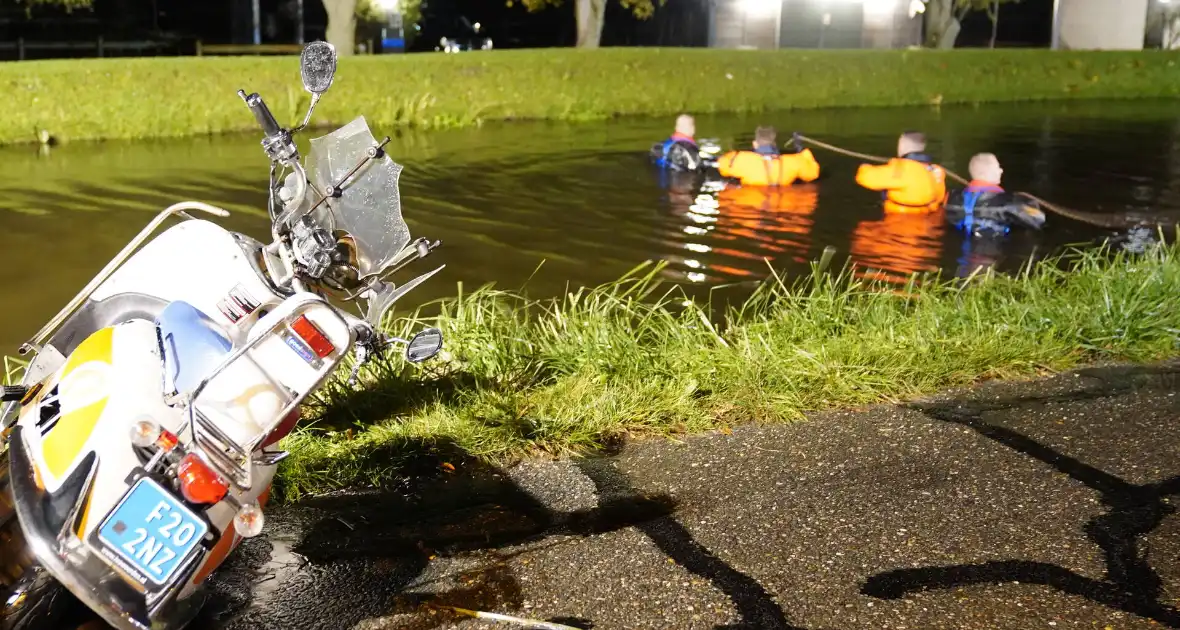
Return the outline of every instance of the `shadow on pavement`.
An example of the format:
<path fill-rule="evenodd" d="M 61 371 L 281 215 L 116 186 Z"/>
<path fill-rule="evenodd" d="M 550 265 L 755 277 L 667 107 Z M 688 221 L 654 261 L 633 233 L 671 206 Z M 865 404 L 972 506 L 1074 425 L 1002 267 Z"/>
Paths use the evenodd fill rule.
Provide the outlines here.
<path fill-rule="evenodd" d="M 519 610 L 523 603 L 521 587 L 508 560 L 544 545 L 564 544 L 563 540 L 545 541 L 556 536 L 588 536 L 622 529 L 653 520 L 670 518 L 677 505 L 667 495 L 603 497 L 596 508 L 563 512 L 551 510 L 497 469 L 468 463 L 463 474 L 438 474 L 408 478 L 396 492 L 355 493 L 315 498 L 276 510 L 279 523 L 266 540 L 248 541 L 215 577 L 216 593 L 202 614 L 203 627 L 239 628 L 316 626 L 330 620 L 335 627 L 350 627 L 364 621 L 403 613 L 413 619 L 397 626 L 424 630 L 455 622 L 457 617 L 448 613 L 422 614 L 427 603 L 479 610 Z M 460 557 L 476 552 L 474 566 L 443 578 L 425 579 L 424 573 L 434 558 Z M 260 603 L 259 591 L 267 590 L 280 551 L 299 566 Z M 430 590 L 430 583 L 455 578 L 462 586 L 441 592 L 405 593 L 408 588 Z M 575 627 L 592 628 L 591 620 L 569 618 L 549 620 Z M 509 553 L 503 549 L 534 543 L 534 547 Z"/>
<path fill-rule="evenodd" d="M 215 577 L 216 592 L 199 621 L 201 628 L 317 627 L 330 620 L 334 627 L 350 627 L 368 620 L 388 618 L 399 628 L 418 630 L 447 627 L 460 619 L 450 612 L 430 611 L 430 604 L 488 611 L 520 611 L 526 600 L 511 561 L 515 556 L 632 526 L 644 533 L 656 547 L 688 572 L 706 579 L 733 601 L 741 620 L 716 630 L 795 630 L 771 595 L 755 580 L 728 565 L 700 543 L 674 517 L 676 502 L 666 495 L 643 494 L 606 458 L 582 461 L 578 466 L 598 490 L 596 508 L 561 512 L 549 508 L 497 468 L 470 465 L 470 472 L 410 478 L 398 490 L 319 497 L 275 510 L 275 528 L 266 538 L 247 542 Z M 586 630 L 595 627 L 591 619 L 567 617 L 546 620 Z M 440 557 L 459 561 L 445 566 L 446 575 L 431 574 L 430 563 Z M 293 569 L 283 568 L 283 557 Z"/>
<path fill-rule="evenodd" d="M 782 609 L 762 585 L 752 578 L 734 569 L 694 539 L 687 529 L 669 514 L 635 524 L 664 554 L 686 570 L 707 580 L 732 600 L 741 618 L 741 623 L 716 626 L 716 630 L 802 630 L 788 621 Z M 628 478 L 615 467 L 612 459 L 598 458 L 581 461 L 578 467 L 595 483 L 600 499 L 637 496 Z"/>
<path fill-rule="evenodd" d="M 1095 580 L 1054 564 L 1016 560 L 888 571 L 871 576 L 862 586 L 862 594 L 885 599 L 900 598 L 911 592 L 953 588 L 971 585 L 1019 582 L 1043 585 L 1176 628 L 1180 628 L 1180 610 L 1159 600 L 1163 596 L 1161 579 L 1148 561 L 1138 539 L 1154 530 L 1176 509 L 1167 503 L 1167 497 L 1180 495 L 1180 475 L 1152 484 L 1136 485 L 1055 450 L 1016 431 L 983 421 L 984 413 L 1008 411 L 1024 405 L 1095 399 L 1132 391 L 1155 383 L 1175 386 L 1180 368 L 1166 367 L 1123 367 L 1080 370 L 1078 375 L 1102 380 L 1102 386 L 1060 395 L 1033 396 L 983 401 L 972 400 L 938 404 L 913 404 L 909 406 L 934 419 L 967 427 L 983 436 L 1049 466 L 1097 492 L 1108 511 L 1085 524 L 1086 536 L 1104 552 L 1107 573 L 1104 580 Z"/>

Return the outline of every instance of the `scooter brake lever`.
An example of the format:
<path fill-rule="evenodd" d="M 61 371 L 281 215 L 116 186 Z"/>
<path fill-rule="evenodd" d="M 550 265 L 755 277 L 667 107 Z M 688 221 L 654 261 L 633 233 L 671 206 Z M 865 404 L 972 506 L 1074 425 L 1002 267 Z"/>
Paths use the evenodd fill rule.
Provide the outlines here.
<path fill-rule="evenodd" d="M 356 341 L 354 354 L 356 359 L 347 383 L 352 387 L 357 382 L 360 369 L 376 356 L 381 354 L 396 342 L 402 341 L 399 338 L 384 334 L 377 330 L 372 330 L 370 338 Z"/>

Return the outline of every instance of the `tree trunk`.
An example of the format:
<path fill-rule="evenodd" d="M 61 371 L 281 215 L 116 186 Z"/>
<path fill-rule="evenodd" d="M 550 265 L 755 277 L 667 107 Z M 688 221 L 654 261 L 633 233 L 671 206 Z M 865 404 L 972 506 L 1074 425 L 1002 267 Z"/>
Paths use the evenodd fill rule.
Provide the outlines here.
<path fill-rule="evenodd" d="M 323 0 L 328 19 L 325 39 L 335 47 L 338 56 L 349 56 L 355 54 L 356 18 L 356 10 L 357 0 Z"/>
<path fill-rule="evenodd" d="M 1000 0 L 995 0 L 988 12 L 988 16 L 992 23 L 992 30 L 989 48 L 994 49 L 997 41 L 998 26 L 998 22 L 1000 6 Z"/>
<path fill-rule="evenodd" d="M 605 17 L 606 0 L 576 0 L 577 44 L 578 48 L 599 48 Z"/>
<path fill-rule="evenodd" d="M 953 49 L 961 30 L 961 23 L 959 19 L 952 17 L 950 21 L 938 43 L 938 48 L 943 49 Z"/>
<path fill-rule="evenodd" d="M 953 48 L 961 26 L 958 19 L 956 19 L 953 0 L 930 0 L 927 4 L 926 13 L 926 46 L 932 48 L 940 48 L 944 49 Z"/>

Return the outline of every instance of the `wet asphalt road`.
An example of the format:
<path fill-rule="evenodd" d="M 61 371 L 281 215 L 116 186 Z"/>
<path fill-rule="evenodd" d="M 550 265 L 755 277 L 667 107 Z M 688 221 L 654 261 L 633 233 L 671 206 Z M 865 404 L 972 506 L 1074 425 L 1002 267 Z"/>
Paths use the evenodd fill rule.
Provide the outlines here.
<path fill-rule="evenodd" d="M 997 383 L 908 405 L 829 414 L 788 426 L 752 426 L 678 442 L 655 441 L 632 445 L 615 457 L 568 462 L 531 462 L 503 471 L 467 467 L 385 493 L 321 498 L 271 512 L 268 539 L 247 542 L 219 578 L 219 595 L 196 627 L 409 629 L 498 627 L 426 608 L 429 601 L 598 629 L 912 629 L 916 628 L 1113 629 L 1180 627 L 1180 523 L 1173 506 L 1180 497 L 1180 365 L 1095 368 L 1025 384 Z"/>

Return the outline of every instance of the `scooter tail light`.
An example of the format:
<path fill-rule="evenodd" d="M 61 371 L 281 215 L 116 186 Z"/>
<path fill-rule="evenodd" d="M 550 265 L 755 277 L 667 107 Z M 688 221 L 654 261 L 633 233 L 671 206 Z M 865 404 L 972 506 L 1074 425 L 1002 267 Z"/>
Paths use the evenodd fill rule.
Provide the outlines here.
<path fill-rule="evenodd" d="M 326 358 L 336 350 L 332 343 L 315 324 L 308 319 L 306 315 L 301 315 L 290 324 L 291 328 L 308 346 L 319 358 Z"/>
<path fill-rule="evenodd" d="M 229 485 L 194 453 L 189 453 L 182 458 L 179 465 L 177 475 L 180 482 L 181 492 L 188 501 L 200 504 L 217 504 L 227 495 Z"/>

